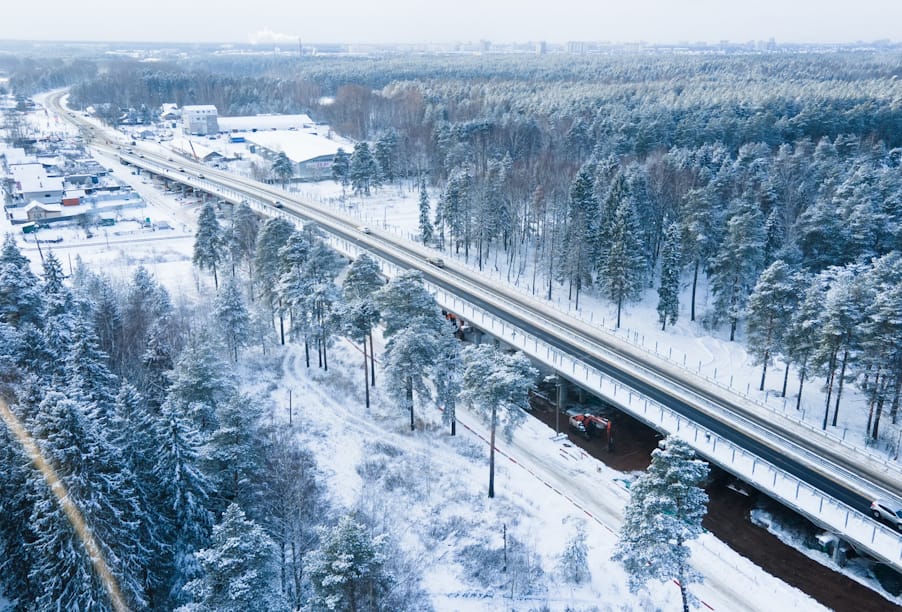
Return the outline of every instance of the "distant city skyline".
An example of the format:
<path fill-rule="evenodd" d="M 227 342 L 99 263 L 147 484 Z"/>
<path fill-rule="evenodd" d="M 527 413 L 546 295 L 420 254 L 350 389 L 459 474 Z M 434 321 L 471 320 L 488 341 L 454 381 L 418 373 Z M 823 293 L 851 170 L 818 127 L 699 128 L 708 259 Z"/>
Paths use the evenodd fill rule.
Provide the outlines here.
<path fill-rule="evenodd" d="M 536 41 L 559 43 L 574 41 L 644 42 L 661 44 L 775 39 L 779 43 L 845 43 L 859 41 L 902 40 L 902 0 L 760 0 L 739 5 L 723 0 L 554 0 L 456 0 L 442 8 L 435 3 L 418 0 L 344 0 L 340 2 L 292 3 L 281 0 L 256 0 L 238 5 L 204 0 L 181 2 L 166 0 L 137 4 L 140 10 L 123 8 L 128 5 L 88 0 L 46 0 L 36 5 L 24 2 L 8 2 L 0 26 L 0 39 L 33 40 L 168 42 L 275 43 L 358 43 L 441 44 L 487 40 L 497 43 Z"/>

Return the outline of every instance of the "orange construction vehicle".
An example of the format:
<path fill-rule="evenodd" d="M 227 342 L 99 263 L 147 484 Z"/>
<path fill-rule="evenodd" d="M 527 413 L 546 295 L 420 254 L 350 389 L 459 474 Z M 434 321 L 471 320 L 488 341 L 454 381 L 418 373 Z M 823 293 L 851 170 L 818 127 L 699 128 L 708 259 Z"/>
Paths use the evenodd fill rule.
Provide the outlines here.
<path fill-rule="evenodd" d="M 570 428 L 583 434 L 587 439 L 591 439 L 594 435 L 604 435 L 607 440 L 608 451 L 613 453 L 613 438 L 612 421 L 608 418 L 594 414 L 586 413 L 581 414 L 574 414 L 569 417 L 569 424 Z"/>

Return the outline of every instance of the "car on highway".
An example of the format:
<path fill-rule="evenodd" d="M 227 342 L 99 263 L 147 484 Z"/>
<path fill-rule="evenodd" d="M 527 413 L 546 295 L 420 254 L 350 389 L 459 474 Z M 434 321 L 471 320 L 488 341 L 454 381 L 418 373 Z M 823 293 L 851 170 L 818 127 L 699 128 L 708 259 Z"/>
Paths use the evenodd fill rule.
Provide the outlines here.
<path fill-rule="evenodd" d="M 426 260 L 430 264 L 439 268 L 444 268 L 445 264 L 442 258 L 436 257 L 427 257 Z"/>
<path fill-rule="evenodd" d="M 277 208 L 283 208 L 283 205 L 281 201 L 275 201 L 273 205 Z"/>
<path fill-rule="evenodd" d="M 898 531 L 902 531 L 902 508 L 898 508 L 898 505 L 892 504 L 886 500 L 878 499 L 873 501 L 870 507 L 871 513 L 874 518 L 885 521 L 890 524 Z"/>
<path fill-rule="evenodd" d="M 183 173 L 187 171 L 182 167 L 178 167 L 178 171 Z"/>
<path fill-rule="evenodd" d="M 201 179 L 205 179 L 205 175 L 202 173 L 198 173 L 197 178 Z"/>
<path fill-rule="evenodd" d="M 357 230 L 365 234 L 369 234 L 371 233 L 371 229 L 367 226 L 358 226 Z"/>

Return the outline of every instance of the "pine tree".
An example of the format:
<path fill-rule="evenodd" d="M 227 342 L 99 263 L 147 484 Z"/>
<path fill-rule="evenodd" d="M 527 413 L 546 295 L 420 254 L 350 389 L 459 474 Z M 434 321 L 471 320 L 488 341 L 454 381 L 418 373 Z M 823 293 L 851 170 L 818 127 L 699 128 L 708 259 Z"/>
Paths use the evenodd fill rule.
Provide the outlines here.
<path fill-rule="evenodd" d="M 346 304 L 359 300 L 372 306 L 358 306 L 358 315 L 365 314 L 364 319 L 358 322 L 364 323 L 369 317 L 370 312 L 378 318 L 382 315 L 378 312 L 375 293 L 385 285 L 378 263 L 364 252 L 350 266 L 342 286 L 343 297 Z M 374 321 L 366 330 L 370 348 L 370 385 L 375 387 L 375 352 L 372 334 L 372 330 L 378 321 Z M 360 311 L 359 308 L 363 308 L 366 312 Z"/>
<path fill-rule="evenodd" d="M 287 183 L 294 173 L 294 167 L 291 160 L 283 150 L 277 154 L 272 163 L 272 172 L 282 183 L 283 190 L 286 187 Z"/>
<path fill-rule="evenodd" d="M 762 363 L 762 375 L 759 389 L 764 390 L 766 372 L 774 354 L 783 344 L 783 339 L 797 302 L 796 289 L 789 266 L 781 260 L 775 260 L 760 276 L 748 300 L 746 309 L 747 341 L 750 352 L 754 355 L 758 363 Z"/>
<path fill-rule="evenodd" d="M 591 266 L 588 262 L 592 261 L 597 248 L 598 205 L 594 192 L 594 165 L 588 164 L 581 168 L 570 187 L 568 216 L 561 261 L 561 270 L 563 278 L 569 283 L 571 298 L 575 291 L 576 308 L 579 309 L 579 297 L 582 287 L 591 285 Z"/>
<path fill-rule="evenodd" d="M 250 339 L 250 317 L 242 297 L 242 293 L 237 283 L 236 277 L 231 276 L 227 281 L 223 289 L 215 298 L 213 315 L 217 326 L 227 347 L 232 361 L 237 363 L 239 349 L 246 345 Z"/>
<path fill-rule="evenodd" d="M 180 355 L 170 376 L 169 398 L 177 409 L 181 410 L 191 418 L 199 431 L 204 434 L 214 431 L 217 425 L 216 418 L 217 406 L 235 395 L 236 391 L 235 383 L 226 364 L 219 357 L 217 347 L 206 338 L 196 337 L 190 340 Z"/>
<path fill-rule="evenodd" d="M 430 221 L 430 205 L 428 193 L 427 194 L 425 179 L 422 179 L 420 183 L 419 202 L 419 229 L 421 240 L 425 246 L 432 240 L 434 231 L 433 225 Z"/>
<path fill-rule="evenodd" d="M 681 230 L 683 235 L 682 244 L 684 256 L 687 260 L 692 262 L 693 272 L 692 289 L 690 301 L 690 321 L 696 321 L 696 296 L 699 270 L 706 267 L 715 250 L 719 240 L 721 219 L 723 214 L 713 187 L 703 189 L 693 189 L 686 194 L 680 211 Z"/>
<path fill-rule="evenodd" d="M 192 262 L 202 270 L 210 270 L 214 277 L 214 285 L 218 290 L 218 283 L 217 268 L 224 258 L 225 235 L 216 216 L 215 207 L 210 203 L 206 203 L 201 210 L 198 219 Z"/>
<path fill-rule="evenodd" d="M 373 157 L 367 142 L 363 141 L 356 144 L 349 161 L 348 177 L 355 193 L 369 196 L 371 188 L 379 185 L 379 170 L 377 162 Z"/>
<path fill-rule="evenodd" d="M 252 509 L 258 479 L 260 462 L 259 453 L 262 444 L 259 423 L 261 412 L 260 403 L 247 396 L 236 394 L 228 400 L 220 403 L 217 407 L 217 419 L 218 426 L 209 439 L 205 453 L 208 466 L 206 472 L 213 476 L 219 498 L 225 501 L 223 506 L 233 502 Z"/>
<path fill-rule="evenodd" d="M 42 300 L 39 281 L 30 268 L 29 260 L 21 254 L 12 235 L 7 233 L 0 254 L 0 321 L 19 328 L 25 325 L 39 326 L 42 318 Z"/>
<path fill-rule="evenodd" d="M 159 565 L 156 569 L 161 575 L 162 592 L 156 597 L 161 609 L 172 609 L 187 600 L 183 588 L 186 583 L 198 577 L 200 570 L 194 554 L 208 543 L 210 529 L 213 523 L 209 500 L 213 492 L 213 485 L 201 468 L 200 456 L 202 447 L 199 436 L 185 415 L 171 404 L 163 404 L 158 420 L 150 431 L 156 448 L 148 484 L 152 483 L 154 505 L 161 518 L 161 523 L 157 528 L 161 533 Z"/>
<path fill-rule="evenodd" d="M 253 261 L 258 233 L 260 228 L 260 220 L 257 214 L 250 208 L 246 202 L 242 202 L 235 207 L 232 214 L 228 248 L 233 264 L 233 268 L 244 263 L 247 267 L 247 274 L 252 281 L 253 274 Z"/>
<path fill-rule="evenodd" d="M 133 487 L 136 478 L 127 468 L 121 454 L 110 443 L 104 430 L 87 417 L 84 407 L 55 391 L 48 391 L 29 424 L 43 454 L 57 469 L 57 474 L 64 486 L 69 500 L 80 510 L 91 530 L 105 560 L 125 597 L 136 607 L 144 607 L 143 587 L 139 582 L 142 567 L 150 562 L 147 553 L 135 536 L 141 521 L 146 517 Z M 33 580 L 47 580 L 39 601 L 57 603 L 62 598 L 76 597 L 61 609 L 77 609 L 86 605 L 77 598 L 96 599 L 96 583 L 88 579 L 83 588 L 66 582 L 65 577 L 80 566 L 72 531 L 59 525 L 65 515 L 52 498 L 45 498 L 45 502 L 36 505 L 32 519 L 33 529 L 39 537 L 34 544 L 39 561 L 32 570 Z M 68 561 L 73 561 L 73 566 L 67 569 Z"/>
<path fill-rule="evenodd" d="M 385 599 L 392 585 L 392 581 L 384 569 L 385 557 L 383 551 L 385 544 L 384 536 L 372 536 L 364 526 L 354 521 L 352 517 L 345 515 L 333 529 L 322 529 L 320 533 L 321 545 L 306 560 L 305 567 L 313 587 L 314 593 L 311 603 L 315 609 L 362 611 L 373 611 L 383 609 L 380 602 Z"/>
<path fill-rule="evenodd" d="M 213 527 L 210 546 L 198 552 L 196 556 L 202 571 L 201 576 L 187 584 L 185 589 L 193 598 L 193 602 L 179 609 L 185 612 L 279 612 L 287 608 L 276 587 L 278 578 L 273 557 L 275 552 L 273 542 L 259 525 L 248 519 L 238 505 L 230 504 L 218 524 Z"/>
<path fill-rule="evenodd" d="M 333 159 L 331 169 L 333 180 L 341 184 L 344 189 L 349 183 L 349 173 L 350 163 L 348 154 L 343 148 L 339 147 Z"/>
<path fill-rule="evenodd" d="M 737 326 L 745 307 L 746 300 L 753 287 L 763 261 L 764 232 L 762 216 L 756 203 L 737 199 L 731 204 L 725 237 L 710 264 L 711 268 L 710 276 L 712 289 L 715 295 L 714 314 L 715 321 L 726 319 L 730 322 L 730 341 L 734 340 Z"/>
<path fill-rule="evenodd" d="M 666 327 L 666 323 L 675 324 L 679 313 L 679 301 L 680 279 L 682 267 L 682 261 L 679 225 L 671 224 L 666 230 L 661 257 L 661 277 L 658 291 L 659 299 L 657 310 L 662 328 L 662 332 Z"/>
<path fill-rule="evenodd" d="M 539 374 L 522 353 L 508 355 L 488 345 L 467 346 L 462 353 L 464 365 L 462 380 L 463 392 L 461 398 L 488 418 L 490 426 L 490 453 L 488 498 L 494 498 L 494 486 L 495 439 L 497 426 L 503 424 L 506 437 L 510 439 L 513 431 L 525 418 L 525 410 L 528 406 L 528 394 Z"/>
<path fill-rule="evenodd" d="M 255 277 L 258 290 L 257 294 L 263 297 L 264 304 L 269 308 L 274 317 L 277 313 L 279 318 L 280 330 L 284 330 L 284 313 L 280 303 L 279 282 L 283 269 L 281 250 L 286 244 L 295 230 L 290 223 L 280 218 L 270 218 L 265 221 L 258 234 L 254 264 Z M 284 345 L 284 331 L 280 339 Z"/>
<path fill-rule="evenodd" d="M 817 350 L 826 285 L 823 278 L 817 277 L 810 279 L 801 274 L 796 277 L 796 286 L 806 286 L 802 298 L 789 323 L 789 327 L 785 339 L 785 350 L 790 363 L 796 366 L 799 374 L 799 387 L 795 409 L 800 410 L 802 393 L 805 380 L 809 377 L 813 358 Z M 783 394 L 785 397 L 785 385 Z"/>
<path fill-rule="evenodd" d="M 623 565 L 628 574 L 630 591 L 636 592 L 650 580 L 676 581 L 680 588 L 684 612 L 688 612 L 691 597 L 688 586 L 702 578 L 691 566 L 689 560 L 691 553 L 687 543 L 702 534 L 702 520 L 707 510 L 708 497 L 701 485 L 708 473 L 708 464 L 696 458 L 693 449 L 684 441 L 671 436 L 659 442 L 659 448 L 653 451 L 650 467 L 630 486 L 630 500 L 626 508 L 619 541 L 612 558 Z"/>
<path fill-rule="evenodd" d="M 393 278 L 390 283 L 378 292 L 376 301 L 385 326 L 383 334 L 386 339 L 384 361 L 387 389 L 409 413 L 411 430 L 415 429 L 413 391 L 424 397 L 430 397 L 430 391 L 425 382 L 425 376 L 437 359 L 441 335 L 444 325 L 435 299 L 424 286 L 420 272 L 413 271 L 403 273 Z"/>
<path fill-rule="evenodd" d="M 396 132 L 392 129 L 387 131 L 376 141 L 373 152 L 373 156 L 377 164 L 379 170 L 380 182 L 393 183 L 396 177 L 395 164 L 396 151 L 398 143 L 398 137 Z"/>
<path fill-rule="evenodd" d="M 609 249 L 605 255 L 600 277 L 603 294 L 617 304 L 617 327 L 620 327 L 622 305 L 624 301 L 632 301 L 638 299 L 645 284 L 645 272 L 648 266 L 643 253 L 641 233 L 635 214 L 635 209 L 631 197 L 620 200 L 611 223 Z"/>

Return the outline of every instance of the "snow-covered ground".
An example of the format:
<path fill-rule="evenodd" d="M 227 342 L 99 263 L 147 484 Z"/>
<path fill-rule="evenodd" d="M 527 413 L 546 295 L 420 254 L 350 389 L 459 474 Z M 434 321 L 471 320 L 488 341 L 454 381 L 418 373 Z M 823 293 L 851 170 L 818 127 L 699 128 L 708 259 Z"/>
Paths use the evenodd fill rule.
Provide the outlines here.
<path fill-rule="evenodd" d="M 449 437 L 435 408 L 418 406 L 418 431 L 409 432 L 404 416 L 377 392 L 370 412 L 364 412 L 356 348 L 341 341 L 330 358 L 330 371 L 306 368 L 298 347 L 288 346 L 278 354 L 279 369 L 254 368 L 256 386 L 270 395 L 275 409 L 272 418 L 288 427 L 288 390 L 292 390 L 292 421 L 299 440 L 316 454 L 334 499 L 346 507 L 363 506 L 383 523 L 421 568 L 426 588 L 438 610 L 553 609 L 650 610 L 679 608 L 679 590 L 671 583 L 653 585 L 648 593 L 630 595 L 622 568 L 609 560 L 627 493 L 622 484 L 627 476 L 613 471 L 554 437 L 552 431 L 532 419 L 515 434 L 511 443 L 500 440 L 495 500 L 486 499 L 488 448 L 483 424 L 461 409 L 458 437 Z M 126 279 L 142 264 L 170 288 L 174 301 L 189 300 L 198 292 L 212 291 L 209 279 L 194 272 L 191 265 L 192 227 L 198 207 L 160 192 L 111 158 L 101 161 L 144 196 L 154 219 L 168 219 L 175 229 L 163 231 L 136 230 L 132 235 L 85 237 L 81 229 L 44 230 L 41 239 L 56 231 L 64 242 L 52 246 L 64 264 L 77 256 L 113 275 Z M 695 543 L 693 562 L 705 577 L 705 583 L 691 588 L 709 609 L 721 610 L 824 609 L 807 596 L 761 570 L 708 534 Z M 669 336 L 652 335 L 656 319 L 650 298 L 628 312 L 630 329 L 662 344 L 660 350 L 686 351 L 688 365 L 702 359 L 702 370 L 715 366 L 736 376 L 734 388 L 755 379 L 756 371 L 740 346 L 707 337 L 698 327 L 683 323 Z M 416 194 L 392 186 L 365 200 L 353 199 L 349 208 L 373 227 L 394 226 L 400 233 L 413 233 L 416 223 Z M 572 586 L 556 574 L 556 558 L 576 531 L 587 534 L 591 582 Z M 506 574 L 489 571 L 503 546 L 505 531 L 511 551 L 521 550 L 523 562 Z M 340 187 L 327 183 L 303 185 L 302 196 L 339 205 Z M 13 231 L 39 271 L 38 252 L 34 244 L 24 242 L 21 232 L 5 226 L 2 231 Z M 585 318 L 610 320 L 609 308 L 596 303 L 597 310 L 582 310 Z M 845 414 L 853 412 L 851 393 Z M 769 384 L 775 385 L 780 376 L 775 372 Z"/>

